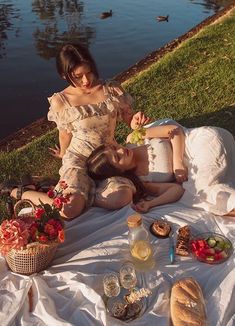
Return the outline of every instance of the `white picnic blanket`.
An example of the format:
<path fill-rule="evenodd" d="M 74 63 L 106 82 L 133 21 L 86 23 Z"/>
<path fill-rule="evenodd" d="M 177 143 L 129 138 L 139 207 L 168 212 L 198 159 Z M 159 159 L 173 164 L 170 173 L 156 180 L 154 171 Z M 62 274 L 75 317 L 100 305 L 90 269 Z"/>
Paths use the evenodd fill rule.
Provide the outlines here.
<path fill-rule="evenodd" d="M 41 273 L 30 276 L 23 276 L 12 273 L 7 268 L 4 258 L 0 258 L 0 325 L 23 326 L 67 326 L 72 325 L 85 326 L 108 325 L 106 326 L 125 325 L 125 323 L 111 317 L 107 314 L 103 298 L 102 279 L 105 273 L 112 271 L 118 272 L 123 261 L 130 258 L 127 236 L 128 230 L 126 219 L 133 211 L 129 205 L 118 211 L 109 211 L 99 208 L 92 208 L 78 218 L 66 224 L 66 241 L 58 250 L 51 267 Z M 155 268 L 147 272 L 137 272 L 138 278 L 138 286 L 143 287 L 149 287 L 153 293 L 147 300 L 146 310 L 142 316 L 128 324 L 141 326 L 152 325 L 165 326 L 170 325 L 169 304 L 170 290 L 173 283 L 180 278 L 190 276 L 194 277 L 200 284 L 204 294 L 209 326 L 230 326 L 235 325 L 235 253 L 223 264 L 210 265 L 199 262 L 190 256 L 186 258 L 177 256 L 174 265 L 169 264 L 169 239 L 158 239 L 151 235 L 151 239 L 154 247 Z M 157 218 L 165 219 L 172 223 L 175 234 L 179 226 L 190 225 L 194 232 L 203 232 L 212 231 L 224 234 L 235 244 L 235 228 L 234 218 L 214 216 L 199 209 L 188 209 L 180 202 L 159 207 L 143 215 L 144 223 L 147 228 Z M 33 301 L 32 312 L 29 312 L 29 306 L 28 291 L 32 284 Z"/>

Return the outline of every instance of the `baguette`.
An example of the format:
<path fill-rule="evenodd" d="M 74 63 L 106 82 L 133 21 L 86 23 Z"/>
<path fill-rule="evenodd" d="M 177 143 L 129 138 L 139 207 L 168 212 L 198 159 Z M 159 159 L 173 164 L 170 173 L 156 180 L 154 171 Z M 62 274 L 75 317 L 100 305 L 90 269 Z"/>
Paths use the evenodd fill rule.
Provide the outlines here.
<path fill-rule="evenodd" d="M 171 292 L 170 304 L 171 318 L 173 326 L 206 326 L 207 324 L 206 320 L 205 305 L 203 296 L 202 291 L 197 281 L 192 278 L 185 278 L 176 282 L 173 286 Z"/>

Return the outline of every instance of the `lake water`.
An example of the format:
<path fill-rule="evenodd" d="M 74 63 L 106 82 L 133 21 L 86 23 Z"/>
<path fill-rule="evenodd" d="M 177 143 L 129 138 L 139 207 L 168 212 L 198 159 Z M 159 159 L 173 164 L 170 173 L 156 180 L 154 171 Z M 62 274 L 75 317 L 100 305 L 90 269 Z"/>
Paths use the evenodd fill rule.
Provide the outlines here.
<path fill-rule="evenodd" d="M 86 0 L 82 1 L 74 0 L 0 0 L 0 91 L 1 107 L 0 134 L 1 139 L 23 127 L 35 120 L 47 114 L 48 108 L 47 97 L 64 87 L 64 82 L 58 78 L 55 68 L 55 63 L 54 59 L 56 50 L 61 43 L 72 41 L 80 41 L 88 46 L 96 61 L 102 79 L 111 78 L 129 67 L 153 51 L 186 32 L 194 26 L 223 7 L 230 1 L 190 0 L 115 0 Z M 113 11 L 113 16 L 104 20 L 99 19 L 101 12 L 111 10 Z M 159 15 L 169 15 L 169 22 L 159 22 L 155 19 Z"/>

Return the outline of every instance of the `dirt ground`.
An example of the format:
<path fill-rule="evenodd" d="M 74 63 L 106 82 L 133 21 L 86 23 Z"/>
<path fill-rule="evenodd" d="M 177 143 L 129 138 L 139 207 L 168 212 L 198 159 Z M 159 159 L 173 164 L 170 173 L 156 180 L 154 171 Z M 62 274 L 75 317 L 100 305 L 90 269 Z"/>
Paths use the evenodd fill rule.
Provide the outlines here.
<path fill-rule="evenodd" d="M 117 75 L 112 78 L 120 82 L 123 82 L 134 76 L 145 69 L 152 64 L 156 62 L 161 58 L 167 53 L 172 51 L 180 44 L 187 39 L 188 39 L 196 34 L 204 27 L 214 22 L 219 19 L 223 16 L 229 13 L 229 12 L 235 5 L 234 3 L 224 8 L 217 13 L 209 17 L 186 33 L 179 37 L 162 47 L 151 53 L 128 69 Z M 43 117 L 12 134 L 0 141 L 0 151 L 5 151 L 9 152 L 13 150 L 21 147 L 33 140 L 35 138 L 44 134 L 55 127 L 55 124 L 52 122 L 48 122 L 46 117 Z"/>

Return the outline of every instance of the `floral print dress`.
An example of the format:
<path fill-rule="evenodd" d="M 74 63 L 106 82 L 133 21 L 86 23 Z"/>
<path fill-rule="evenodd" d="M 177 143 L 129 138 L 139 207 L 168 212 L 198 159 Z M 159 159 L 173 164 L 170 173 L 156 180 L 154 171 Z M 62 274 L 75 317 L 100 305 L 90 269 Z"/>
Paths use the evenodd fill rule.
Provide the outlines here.
<path fill-rule="evenodd" d="M 59 171 L 60 179 L 66 182 L 68 186 L 65 192 L 82 194 L 85 198 L 88 206 L 93 203 L 95 191 L 95 184 L 87 174 L 86 169 L 86 160 L 93 150 L 100 145 L 106 143 L 114 142 L 114 134 L 117 121 L 123 121 L 126 115 L 132 115 L 132 97 L 121 89 L 118 83 L 113 81 L 104 83 L 103 88 L 106 99 L 98 104 L 93 104 L 77 106 L 71 106 L 62 93 L 55 93 L 48 99 L 51 104 L 51 99 L 55 96 L 59 96 L 65 104 L 63 109 L 59 110 L 51 105 L 48 112 L 48 120 L 56 123 L 58 129 L 63 129 L 73 134 L 70 144 L 65 153 L 62 160 L 62 166 Z M 106 184 L 102 183 L 102 188 L 107 189 L 112 182 L 107 180 Z M 134 187 L 128 179 L 125 182 L 133 188 Z M 119 177 L 116 182 L 124 182 Z"/>

